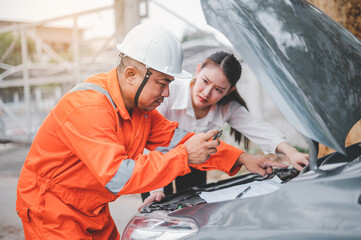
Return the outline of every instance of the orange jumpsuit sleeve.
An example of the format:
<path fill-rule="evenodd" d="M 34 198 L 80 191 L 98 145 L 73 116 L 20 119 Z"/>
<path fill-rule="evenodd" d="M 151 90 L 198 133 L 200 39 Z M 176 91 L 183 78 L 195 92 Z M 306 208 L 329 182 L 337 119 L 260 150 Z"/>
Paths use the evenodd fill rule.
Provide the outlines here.
<path fill-rule="evenodd" d="M 209 159 L 205 162 L 202 164 L 196 165 L 194 164 L 190 164 L 191 167 L 204 171 L 208 171 L 217 169 L 222 171 L 226 173 L 231 176 L 235 175 L 240 169 L 241 169 L 242 165 L 235 165 L 235 164 L 238 159 L 238 158 L 244 151 L 225 143 L 226 142 L 220 141 L 220 145 L 217 148 L 217 153 L 211 155 Z"/>
<path fill-rule="evenodd" d="M 62 124 L 58 135 L 62 141 L 84 164 L 91 172 L 96 179 L 107 189 L 115 195 L 139 193 L 148 191 L 165 186 L 172 181 L 178 176 L 190 172 L 188 165 L 188 156 L 184 145 L 176 147 L 173 151 L 163 154 L 159 152 L 154 152 L 148 155 L 139 154 L 132 159 L 127 154 L 127 149 L 119 142 L 117 134 L 127 134 L 126 129 L 123 129 L 123 133 L 116 133 L 115 128 L 117 122 L 112 109 L 101 106 L 94 105 L 78 108 L 71 113 L 66 121 Z"/>
<path fill-rule="evenodd" d="M 184 145 L 187 140 L 196 133 L 189 132 L 178 128 L 174 134 L 174 129 L 178 124 L 177 122 L 173 122 L 168 120 L 162 115 L 157 112 L 158 111 L 153 111 L 152 119 L 152 130 L 146 147 L 151 150 L 160 151 L 164 153 L 169 151 L 175 147 L 180 145 Z M 238 158 L 244 151 L 220 141 L 220 144 L 217 148 L 217 153 L 213 154 L 205 163 L 197 165 L 193 164 L 189 165 L 195 168 L 203 171 L 216 170 L 214 169 L 220 170 L 226 173 L 231 176 L 237 173 L 242 166 L 235 166 L 235 162 L 236 162 Z M 171 143 L 168 142 L 171 137 L 172 139 Z M 156 147 L 158 146 L 168 146 L 166 147 Z"/>

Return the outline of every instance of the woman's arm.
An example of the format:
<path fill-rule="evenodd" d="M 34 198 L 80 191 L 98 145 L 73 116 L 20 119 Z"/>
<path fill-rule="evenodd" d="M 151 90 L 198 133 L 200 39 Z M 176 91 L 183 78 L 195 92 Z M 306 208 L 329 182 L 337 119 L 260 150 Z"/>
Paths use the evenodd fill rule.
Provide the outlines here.
<path fill-rule="evenodd" d="M 308 164 L 308 160 L 309 156 L 305 154 L 299 152 L 289 144 L 284 136 L 275 128 L 270 124 L 262 121 L 254 117 L 243 107 L 236 103 L 233 103 L 231 106 L 229 111 L 232 112 L 228 121 L 231 127 L 235 129 L 240 132 L 250 140 L 261 148 L 265 154 L 272 153 L 276 154 L 281 153 L 287 156 L 292 166 L 298 170 L 302 170 L 302 168 Z"/>

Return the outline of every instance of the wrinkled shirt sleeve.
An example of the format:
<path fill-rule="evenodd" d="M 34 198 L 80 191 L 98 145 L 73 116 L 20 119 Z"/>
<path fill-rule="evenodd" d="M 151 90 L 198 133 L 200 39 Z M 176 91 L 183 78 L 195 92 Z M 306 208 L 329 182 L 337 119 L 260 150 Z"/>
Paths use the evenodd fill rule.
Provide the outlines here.
<path fill-rule="evenodd" d="M 260 120 L 256 118 L 250 113 L 242 106 L 235 102 L 231 104 L 229 112 L 233 114 L 230 114 L 228 122 L 230 126 L 240 132 L 245 136 L 251 141 L 259 146 L 266 154 L 271 153 L 276 153 L 276 149 L 278 145 L 282 142 L 287 142 L 286 138 L 275 128 L 270 124 Z"/>

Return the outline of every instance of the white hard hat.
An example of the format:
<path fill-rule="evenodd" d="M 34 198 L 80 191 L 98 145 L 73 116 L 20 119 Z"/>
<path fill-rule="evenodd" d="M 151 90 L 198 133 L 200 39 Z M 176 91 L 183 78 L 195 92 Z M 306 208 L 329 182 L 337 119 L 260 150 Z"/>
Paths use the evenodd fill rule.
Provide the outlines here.
<path fill-rule="evenodd" d="M 117 48 L 125 55 L 146 65 L 146 66 L 176 78 L 189 78 L 193 76 L 182 69 L 183 55 L 183 51 L 180 43 L 174 33 L 165 27 L 158 24 L 150 23 L 143 23 L 130 30 L 121 44 L 117 44 Z"/>

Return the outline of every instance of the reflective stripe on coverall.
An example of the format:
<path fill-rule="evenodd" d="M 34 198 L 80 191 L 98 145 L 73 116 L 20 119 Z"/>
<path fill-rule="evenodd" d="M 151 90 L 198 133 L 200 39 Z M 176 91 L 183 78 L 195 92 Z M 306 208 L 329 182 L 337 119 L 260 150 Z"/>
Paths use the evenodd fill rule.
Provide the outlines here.
<path fill-rule="evenodd" d="M 108 203 L 123 194 L 131 194 L 145 192 L 165 186 L 178 176 L 190 172 L 187 152 L 183 143 L 194 134 L 177 128 L 178 123 L 169 121 L 155 110 L 146 112 L 135 107 L 131 118 L 125 107 L 120 91 L 115 67 L 107 73 L 94 75 L 67 93 L 51 111 L 39 129 L 33 142 L 19 178 L 17 193 L 16 209 L 23 222 L 26 239 L 70 239 L 107 239 L 119 239 L 119 234 L 109 212 Z M 235 174 L 241 166 L 232 167 L 242 151 L 222 142 L 217 148 L 217 153 L 212 155 L 205 163 L 191 166 L 201 170 L 219 169 L 231 175 Z M 152 151 L 147 155 L 142 155 L 144 147 Z"/>

